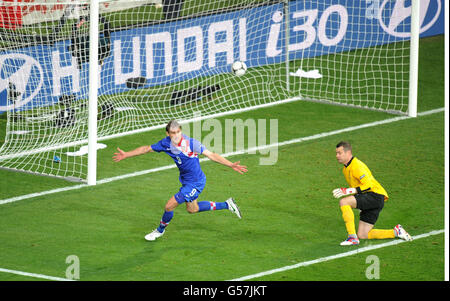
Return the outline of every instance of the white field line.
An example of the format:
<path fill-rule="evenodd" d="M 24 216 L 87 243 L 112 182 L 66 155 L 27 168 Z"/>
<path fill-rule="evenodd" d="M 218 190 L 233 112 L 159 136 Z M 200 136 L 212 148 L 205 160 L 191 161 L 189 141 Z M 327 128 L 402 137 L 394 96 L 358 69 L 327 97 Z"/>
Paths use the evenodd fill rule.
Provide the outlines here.
<path fill-rule="evenodd" d="M 30 273 L 21 271 L 12 270 L 8 269 L 0 268 L 0 272 L 14 274 L 31 277 L 57 281 L 75 281 L 70 279 L 57 277 L 49 276 L 41 274 Z"/>
<path fill-rule="evenodd" d="M 397 239 L 386 243 L 383 243 L 361 248 L 347 252 L 342 253 L 326 257 L 319 258 L 314 260 L 303 262 L 288 266 L 259 273 L 230 280 L 226 281 L 242 281 L 256 278 L 272 274 L 289 270 L 297 268 L 311 265 L 336 259 L 354 255 L 365 252 L 398 244 L 407 242 L 403 240 Z M 51 276 L 41 274 L 31 273 L 20 271 L 0 268 L 0 272 L 8 273 L 25 276 L 36 278 L 58 281 L 74 281 L 70 279 Z M 413 236 L 413 239 L 416 240 L 434 235 L 442 234 L 445 230 L 436 230 L 423 234 Z"/>
<path fill-rule="evenodd" d="M 295 139 L 267 145 L 259 146 L 243 150 L 222 154 L 223 157 L 228 157 L 248 153 L 254 153 L 263 150 L 308 141 L 357 130 L 386 124 L 412 118 L 407 116 L 401 116 L 378 121 L 345 128 L 343 129 L 326 132 L 310 136 L 297 138 Z M 35 193 L 14 197 L 2 200 L 0 200 L 0 205 L 41 196 L 67 191 L 79 189 L 90 186 L 86 184 L 81 184 L 79 185 L 71 186 Z M 111 182 L 134 177 L 169 169 L 176 168 L 175 164 L 155 168 L 136 172 L 109 178 L 102 179 L 97 181 L 97 185 L 99 185 Z M 443 112 L 445 108 L 441 108 L 418 113 L 418 116 L 423 116 Z M 208 160 L 207 158 L 203 158 L 199 160 L 202 162 Z"/>
<path fill-rule="evenodd" d="M 350 251 L 316 259 L 309 261 L 301 262 L 296 264 L 283 267 L 266 271 L 226 281 L 243 281 L 261 277 L 298 268 L 307 266 L 332 260 L 350 256 L 373 250 L 390 246 L 395 245 L 406 242 L 405 240 L 398 239 L 385 243 L 378 244 L 360 248 Z M 414 241 L 415 240 L 431 236 L 440 234 L 446 231 L 442 229 L 429 232 L 424 234 L 413 236 Z"/>

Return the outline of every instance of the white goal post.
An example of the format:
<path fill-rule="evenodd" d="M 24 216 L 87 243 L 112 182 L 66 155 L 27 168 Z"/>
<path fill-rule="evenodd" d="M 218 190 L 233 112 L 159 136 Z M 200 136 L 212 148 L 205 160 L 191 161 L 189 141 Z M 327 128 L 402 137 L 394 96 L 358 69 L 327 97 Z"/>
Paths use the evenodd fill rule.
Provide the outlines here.
<path fill-rule="evenodd" d="M 98 91 L 98 63 L 99 29 L 98 31 L 99 23 L 99 2 L 94 0 L 90 0 L 90 23 L 89 32 L 90 36 L 89 55 L 90 59 L 89 66 L 89 93 L 88 136 L 88 166 L 87 183 L 90 185 L 96 185 L 97 173 L 97 109 L 98 101 L 97 103 Z"/>
<path fill-rule="evenodd" d="M 417 117 L 417 112 L 418 76 L 419 50 L 420 20 L 420 0 L 412 0 L 411 17 L 411 30 L 410 63 L 410 67 L 409 88 L 409 92 L 408 115 L 411 117 Z"/>
<path fill-rule="evenodd" d="M 317 0 L 311 1 L 295 0 L 57 0 L 4 0 L 0 5 L 0 117 L 6 120 L 4 144 L 0 146 L 0 168 L 62 178 L 95 185 L 97 178 L 97 149 L 101 141 L 164 127 L 168 120 L 175 119 L 185 122 L 195 120 L 198 113 L 205 119 L 232 114 L 293 101 L 313 101 L 382 111 L 416 117 L 419 37 L 423 20 L 419 0 L 412 0 L 411 7 L 403 0 Z M 249 70 L 242 76 L 232 75 L 231 64 L 236 61 L 245 61 Z"/>

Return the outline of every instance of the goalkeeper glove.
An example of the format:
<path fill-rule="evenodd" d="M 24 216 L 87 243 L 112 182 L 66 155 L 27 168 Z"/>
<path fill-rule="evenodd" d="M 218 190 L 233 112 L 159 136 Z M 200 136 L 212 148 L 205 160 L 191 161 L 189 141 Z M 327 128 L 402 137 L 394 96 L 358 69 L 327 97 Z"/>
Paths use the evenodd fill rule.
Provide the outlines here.
<path fill-rule="evenodd" d="M 356 188 L 338 188 L 333 190 L 333 194 L 335 198 L 340 198 L 345 196 L 352 195 L 356 194 L 357 192 Z"/>

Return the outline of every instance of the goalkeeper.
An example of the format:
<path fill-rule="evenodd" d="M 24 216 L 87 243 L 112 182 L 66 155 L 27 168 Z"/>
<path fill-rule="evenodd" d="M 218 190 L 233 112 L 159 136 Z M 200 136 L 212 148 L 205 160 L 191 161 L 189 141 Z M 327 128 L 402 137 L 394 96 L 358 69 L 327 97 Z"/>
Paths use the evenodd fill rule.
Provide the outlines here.
<path fill-rule="evenodd" d="M 380 212 L 384 206 L 384 202 L 388 199 L 388 195 L 385 190 L 373 176 L 371 172 L 365 164 L 352 155 L 352 148 L 350 143 L 344 141 L 337 143 L 336 150 L 336 157 L 338 162 L 344 165 L 343 172 L 345 178 L 350 188 L 338 188 L 332 191 L 335 198 L 341 198 L 339 204 L 348 234 L 348 238 L 340 244 L 343 246 L 352 245 L 359 245 L 359 239 L 384 239 L 397 237 L 406 240 L 412 240 L 411 236 L 404 230 L 400 224 L 397 225 L 392 229 L 387 230 L 373 229 L 374 225 L 378 218 Z M 354 208 L 361 209 L 358 231 L 356 234 L 353 210 Z"/>
<path fill-rule="evenodd" d="M 145 154 L 151 152 L 164 152 L 172 158 L 180 171 L 180 175 L 179 179 L 182 185 L 178 192 L 168 200 L 158 228 L 144 237 L 147 241 L 153 241 L 165 233 L 165 229 L 174 216 L 174 210 L 179 204 L 186 203 L 186 208 L 189 213 L 195 213 L 204 211 L 228 209 L 240 218 L 242 217 L 239 210 L 232 197 L 224 202 L 196 201 L 206 185 L 206 177 L 201 169 L 198 156 L 202 154 L 211 160 L 221 164 L 230 168 L 241 174 L 247 172 L 246 166 L 241 166 L 239 161 L 234 163 L 231 162 L 219 155 L 208 150 L 198 141 L 181 133 L 181 127 L 176 120 L 171 120 L 166 127 L 166 133 L 167 137 L 150 146 L 146 145 L 131 151 L 125 152 L 118 148 L 118 153 L 114 154 L 113 158 L 116 163 L 127 158 Z"/>

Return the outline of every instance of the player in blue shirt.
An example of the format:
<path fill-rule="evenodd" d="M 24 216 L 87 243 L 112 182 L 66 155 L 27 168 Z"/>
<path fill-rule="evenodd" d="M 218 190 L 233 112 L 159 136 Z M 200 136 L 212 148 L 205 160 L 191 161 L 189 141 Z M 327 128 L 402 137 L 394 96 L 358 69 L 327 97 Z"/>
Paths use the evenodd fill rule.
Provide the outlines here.
<path fill-rule="evenodd" d="M 125 152 L 118 147 L 118 153 L 114 153 L 113 160 L 118 162 L 127 158 L 136 156 L 152 152 L 164 152 L 172 158 L 179 169 L 180 173 L 179 179 L 182 185 L 178 192 L 168 200 L 165 206 L 165 211 L 161 219 L 159 227 L 145 236 L 146 240 L 153 241 L 164 234 L 165 229 L 173 217 L 175 208 L 180 204 L 186 203 L 186 208 L 189 213 L 195 213 L 205 211 L 227 209 L 234 213 L 241 219 L 241 214 L 233 198 L 230 198 L 224 202 L 196 201 L 206 185 L 206 177 L 201 169 L 198 156 L 201 154 L 214 161 L 229 167 L 241 174 L 247 172 L 246 166 L 240 165 L 240 161 L 232 163 L 218 154 L 212 152 L 208 150 L 198 141 L 183 134 L 182 133 L 180 124 L 176 120 L 171 120 L 166 127 L 166 131 L 167 137 L 150 146 L 145 145 L 129 152 Z"/>

